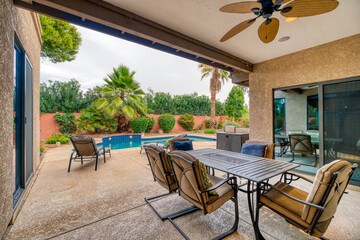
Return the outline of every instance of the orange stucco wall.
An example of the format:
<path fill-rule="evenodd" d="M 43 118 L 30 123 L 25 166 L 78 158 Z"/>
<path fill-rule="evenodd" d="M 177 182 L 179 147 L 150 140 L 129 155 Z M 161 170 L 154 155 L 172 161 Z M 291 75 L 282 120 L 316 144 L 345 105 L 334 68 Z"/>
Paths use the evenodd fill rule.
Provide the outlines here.
<path fill-rule="evenodd" d="M 40 137 L 41 141 L 44 141 L 52 135 L 59 133 L 60 133 L 59 129 L 58 124 L 55 120 L 54 115 L 57 113 L 43 113 L 40 118 Z M 206 128 L 205 127 L 205 120 L 206 120 L 210 119 L 210 116 L 194 116 L 194 120 L 195 124 L 194 127 L 195 129 L 198 125 L 202 124 L 202 129 Z M 184 129 L 179 125 L 177 121 L 181 116 L 182 115 L 174 115 L 175 119 L 176 119 L 176 123 L 172 131 L 173 132 L 177 132 L 184 131 Z M 156 119 L 155 124 L 153 130 L 150 132 L 155 133 L 160 129 L 157 120 L 161 115 L 149 114 Z M 224 123 L 226 120 L 226 116 L 217 116 L 216 119 L 217 121 L 222 120 Z M 77 118 L 82 114 L 80 113 L 74 113 L 76 119 Z"/>

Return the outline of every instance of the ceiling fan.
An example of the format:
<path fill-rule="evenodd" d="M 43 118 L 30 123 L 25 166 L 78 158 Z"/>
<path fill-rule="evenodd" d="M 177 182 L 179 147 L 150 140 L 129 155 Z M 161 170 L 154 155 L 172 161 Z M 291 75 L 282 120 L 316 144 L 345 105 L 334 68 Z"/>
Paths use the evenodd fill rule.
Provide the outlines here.
<path fill-rule="evenodd" d="M 268 43 L 274 40 L 277 34 L 279 27 L 279 21 L 277 18 L 271 17 L 275 12 L 280 12 L 284 17 L 291 18 L 305 17 L 317 15 L 329 12 L 335 9 L 339 3 L 337 0 L 259 0 L 257 1 L 247 1 L 229 4 L 220 8 L 220 11 L 228 13 L 253 13 L 256 17 L 242 22 L 234 27 L 221 38 L 220 42 L 223 42 L 233 37 L 253 24 L 258 17 L 263 17 L 265 20 L 260 26 L 258 30 L 258 35 L 261 41 Z"/>

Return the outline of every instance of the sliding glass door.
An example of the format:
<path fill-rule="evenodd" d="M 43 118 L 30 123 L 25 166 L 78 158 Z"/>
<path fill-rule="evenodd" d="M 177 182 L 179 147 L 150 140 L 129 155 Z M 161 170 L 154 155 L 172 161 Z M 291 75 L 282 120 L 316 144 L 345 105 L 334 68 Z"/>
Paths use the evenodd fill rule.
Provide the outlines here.
<path fill-rule="evenodd" d="M 353 163 L 360 163 L 360 81 L 352 81 L 325 85 L 323 89 L 324 93 L 323 102 L 324 100 L 324 158 L 325 164 L 337 159 L 343 159 Z M 360 171 L 358 168 L 351 179 L 360 181 Z"/>

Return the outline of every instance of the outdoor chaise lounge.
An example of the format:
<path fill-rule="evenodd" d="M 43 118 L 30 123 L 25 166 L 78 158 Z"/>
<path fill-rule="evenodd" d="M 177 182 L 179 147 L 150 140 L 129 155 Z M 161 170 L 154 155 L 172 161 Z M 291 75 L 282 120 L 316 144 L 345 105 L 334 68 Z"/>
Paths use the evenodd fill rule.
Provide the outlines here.
<path fill-rule="evenodd" d="M 178 186 L 179 186 L 179 195 L 193 204 L 203 211 L 206 214 L 213 212 L 229 200 L 233 201 L 235 205 L 235 221 L 233 227 L 226 232 L 213 239 L 221 239 L 231 234 L 237 230 L 239 218 L 238 209 L 238 199 L 237 197 L 238 189 L 236 177 L 232 177 L 224 179 L 213 176 L 207 176 L 206 173 L 205 166 L 198 159 L 183 151 L 174 151 L 168 155 L 170 155 Z M 189 239 L 186 235 L 174 221 L 174 217 L 169 217 L 169 219 L 179 232 L 187 239 Z M 207 177 L 209 178 L 213 185 L 209 184 Z"/>
<path fill-rule="evenodd" d="M 310 235 L 321 238 L 328 227 L 336 211 L 339 202 L 349 182 L 349 181 L 357 166 L 356 164 L 351 165 L 349 162 L 342 160 L 336 160 L 320 168 L 317 172 L 314 182 L 296 174 L 292 173 L 286 173 L 281 177 L 280 181 L 273 186 L 267 183 L 263 183 L 265 193 L 261 195 L 260 200 L 261 204 L 269 208 L 284 218 L 290 223 L 303 230 Z M 308 193 L 290 185 L 291 182 L 301 178 L 313 184 L 310 192 Z"/>
<path fill-rule="evenodd" d="M 162 220 L 166 219 L 170 216 L 192 212 L 199 209 L 194 206 L 178 212 L 163 216 L 154 208 L 150 202 L 150 200 L 156 199 L 165 196 L 175 193 L 178 189 L 178 185 L 175 178 L 174 174 L 173 169 L 168 158 L 166 151 L 160 147 L 154 144 L 149 144 L 144 147 L 154 179 L 157 182 L 168 191 L 167 193 L 158 195 L 153 197 L 145 198 L 145 200 L 154 211 L 160 218 Z"/>
<path fill-rule="evenodd" d="M 141 155 L 142 151 L 146 145 L 153 144 L 154 144 L 166 150 L 169 148 L 169 142 L 171 139 L 168 140 L 168 141 L 164 143 L 160 142 L 145 142 L 145 143 L 141 145 L 140 149 L 140 153 Z M 177 136 L 176 136 L 172 139 L 177 138 L 183 138 L 187 136 L 187 134 L 182 134 Z"/>
<path fill-rule="evenodd" d="M 104 157 L 104 163 L 106 163 L 106 158 L 105 154 L 108 153 L 111 158 L 111 153 L 110 148 L 104 148 L 98 149 L 94 139 L 90 136 L 82 135 L 74 137 L 70 139 L 73 145 L 74 149 L 70 157 L 68 169 L 68 172 L 70 172 L 71 164 L 72 161 L 77 162 L 81 162 L 82 165 L 84 161 L 91 161 L 95 158 L 96 161 L 95 166 L 95 171 L 97 170 L 98 160 L 99 156 L 103 155 Z"/>

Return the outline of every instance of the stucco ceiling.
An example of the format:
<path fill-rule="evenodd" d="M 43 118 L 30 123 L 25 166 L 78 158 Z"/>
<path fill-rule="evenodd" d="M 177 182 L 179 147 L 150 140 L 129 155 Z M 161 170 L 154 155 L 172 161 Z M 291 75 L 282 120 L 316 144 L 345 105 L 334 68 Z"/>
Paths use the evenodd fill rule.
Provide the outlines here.
<path fill-rule="evenodd" d="M 259 18 L 253 25 L 231 39 L 222 43 L 219 41 L 224 34 L 238 23 L 254 17 L 254 14 L 238 14 L 224 13 L 219 11 L 220 7 L 230 3 L 239 2 L 241 1 L 217 0 L 154 0 L 150 1 L 138 0 L 105 0 L 107 2 L 165 26 L 184 34 L 213 46 L 252 63 L 257 63 L 312 47 L 360 33 L 360 0 L 339 0 L 340 4 L 334 11 L 321 15 L 309 17 L 301 18 L 289 23 L 285 22 L 285 18 L 278 13 L 272 15 L 280 20 L 280 27 L 277 36 L 273 42 L 265 44 L 258 38 L 257 29 L 264 20 Z M 285 36 L 290 36 L 289 40 L 285 42 L 278 42 L 278 39 Z"/>

